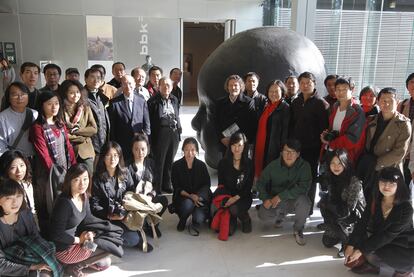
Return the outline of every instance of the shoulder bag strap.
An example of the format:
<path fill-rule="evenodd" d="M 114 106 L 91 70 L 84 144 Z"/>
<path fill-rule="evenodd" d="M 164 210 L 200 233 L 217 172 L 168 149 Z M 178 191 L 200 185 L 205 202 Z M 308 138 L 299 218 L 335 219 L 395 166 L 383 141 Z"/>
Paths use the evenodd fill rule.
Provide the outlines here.
<path fill-rule="evenodd" d="M 24 122 L 19 133 L 12 146 L 10 147 L 14 150 L 20 141 L 24 133 L 31 125 L 33 121 L 33 114 L 30 109 L 26 109 L 26 113 Z"/>

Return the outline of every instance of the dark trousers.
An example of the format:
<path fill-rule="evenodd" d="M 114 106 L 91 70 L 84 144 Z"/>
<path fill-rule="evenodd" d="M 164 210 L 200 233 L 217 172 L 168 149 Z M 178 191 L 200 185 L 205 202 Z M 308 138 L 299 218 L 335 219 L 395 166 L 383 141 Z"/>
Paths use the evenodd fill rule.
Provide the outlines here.
<path fill-rule="evenodd" d="M 302 149 L 301 152 L 301 157 L 310 164 L 312 176 L 312 183 L 308 193 L 309 198 L 311 202 L 310 216 L 313 212 L 314 203 L 316 191 L 316 185 L 318 174 L 318 164 L 320 153 L 320 148 L 316 148 L 314 149 Z"/>
<path fill-rule="evenodd" d="M 408 167 L 410 161 L 409 159 L 405 159 L 404 161 L 403 168 L 403 173 L 406 185 L 409 186 L 409 185 L 411 181 L 411 173 Z"/>
<path fill-rule="evenodd" d="M 177 151 L 179 142 L 178 130 L 167 127 L 160 127 L 158 134 L 158 138 L 153 147 L 154 153 L 154 157 L 156 164 L 157 171 L 155 172 L 158 174 L 156 177 L 157 182 L 155 184 L 157 193 L 161 193 L 161 189 L 171 189 L 171 169 L 173 161 Z"/>
<path fill-rule="evenodd" d="M 252 204 L 252 195 L 240 198 L 236 203 L 235 203 L 228 208 L 230 213 L 232 217 L 237 218 L 238 218 L 242 221 L 249 217 L 248 212 Z M 212 203 L 211 208 L 211 212 L 213 216 L 217 211 L 218 209 Z"/>
<path fill-rule="evenodd" d="M 80 163 L 82 163 L 86 165 L 87 167 L 88 172 L 90 176 L 93 176 L 94 170 L 94 158 L 90 158 L 82 159 L 82 158 L 78 156 L 77 158 L 77 162 Z"/>
<path fill-rule="evenodd" d="M 197 207 L 191 199 L 187 198 L 181 201 L 178 205 L 177 213 L 180 219 L 185 220 L 191 215 L 192 215 L 192 222 L 196 224 L 200 224 L 204 222 L 207 218 L 208 214 L 208 207 L 203 206 L 201 207 Z"/>

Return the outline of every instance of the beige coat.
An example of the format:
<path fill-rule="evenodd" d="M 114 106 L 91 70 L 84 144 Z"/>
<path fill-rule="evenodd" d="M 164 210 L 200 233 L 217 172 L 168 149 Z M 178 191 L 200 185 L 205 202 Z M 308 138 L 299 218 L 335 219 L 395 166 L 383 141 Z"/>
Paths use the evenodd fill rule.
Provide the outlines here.
<path fill-rule="evenodd" d="M 409 98 L 402 101 L 398 104 L 397 111 L 401 113 L 408 118 L 409 118 L 410 106 L 410 99 L 412 98 Z M 410 150 L 407 154 L 405 158 L 409 160 L 411 155 L 410 153 L 413 152 Z M 413 172 L 414 170 L 414 161 L 413 164 L 411 167 L 409 166 L 411 172 Z M 410 140 L 410 144 L 409 149 L 412 149 L 412 137 Z M 414 124 L 414 121 L 413 121 L 411 126 L 413 132 L 414 127 L 413 122 Z M 410 168 L 412 167 L 413 169 Z"/>
<path fill-rule="evenodd" d="M 116 91 L 117 93 L 117 88 L 113 86 L 106 83 L 100 88 L 103 90 L 103 94 L 109 98 L 109 100 L 115 97 Z"/>
<path fill-rule="evenodd" d="M 149 220 L 149 223 L 155 225 L 159 223 L 163 219 L 157 214 L 161 211 L 163 207 L 160 203 L 153 203 L 150 197 L 140 194 L 131 192 L 127 192 L 123 198 L 123 206 L 128 212 L 127 216 L 123 220 L 124 224 L 128 227 L 129 230 L 136 231 L 142 229 L 145 219 Z"/>
<path fill-rule="evenodd" d="M 374 148 L 374 153 L 377 157 L 376 171 L 380 170 L 385 167 L 400 167 L 402 172 L 403 166 L 403 160 L 408 151 L 410 142 L 411 132 L 411 124 L 409 119 L 400 113 L 397 112 L 388 124 L 383 132 L 380 136 Z M 366 149 L 369 149 L 372 140 L 377 126 L 378 115 L 374 115 L 372 120 L 368 124 L 366 134 Z"/>
<path fill-rule="evenodd" d="M 76 155 L 83 159 L 91 158 L 95 158 L 95 153 L 93 145 L 90 137 L 97 133 L 97 127 L 91 108 L 88 106 L 86 106 L 80 118 L 79 125 L 79 129 L 73 132 L 68 134 L 69 139 L 73 146 Z M 65 120 L 69 133 L 73 126 L 70 123 L 70 118 L 74 116 L 65 111 Z"/>

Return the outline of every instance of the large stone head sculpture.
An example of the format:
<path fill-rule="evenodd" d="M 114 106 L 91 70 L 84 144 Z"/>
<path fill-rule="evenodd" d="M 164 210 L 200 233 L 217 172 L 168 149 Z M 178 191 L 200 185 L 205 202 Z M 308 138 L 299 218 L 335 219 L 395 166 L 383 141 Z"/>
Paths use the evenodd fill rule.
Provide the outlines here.
<path fill-rule="evenodd" d="M 317 47 L 307 38 L 291 30 L 275 27 L 260 27 L 239 33 L 224 42 L 210 55 L 201 68 L 198 78 L 198 93 L 200 104 L 198 112 L 192 121 L 192 126 L 197 132 L 198 138 L 205 152 L 205 159 L 208 165 L 215 168 L 221 157 L 219 149 L 220 144 L 211 114 L 214 110 L 215 100 L 226 95 L 224 88 L 225 79 L 230 75 L 235 74 L 242 76 L 246 73 L 252 71 L 258 73 L 260 77 L 259 92 L 264 93 L 266 85 L 273 79 L 283 80 L 293 73 L 299 74 L 305 71 L 313 72 L 317 79 L 317 88 L 320 92 L 323 87 L 323 82 L 325 75 L 324 59 Z"/>

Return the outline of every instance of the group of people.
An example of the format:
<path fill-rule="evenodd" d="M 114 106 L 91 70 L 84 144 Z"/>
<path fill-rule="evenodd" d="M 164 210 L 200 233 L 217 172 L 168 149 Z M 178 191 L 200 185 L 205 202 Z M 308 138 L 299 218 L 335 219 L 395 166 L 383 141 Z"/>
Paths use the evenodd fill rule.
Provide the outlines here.
<path fill-rule="evenodd" d="M 312 214 L 317 186 L 319 182 L 321 199 L 318 206 L 325 221 L 316 227 L 324 231 L 322 242 L 328 248 L 340 243 L 339 257 L 345 257 L 346 264 L 356 273 L 379 273 L 381 267 L 389 266 L 395 270 L 394 276 L 413 276 L 414 256 L 412 210 L 409 187 L 413 170 L 413 149 L 411 145 L 414 95 L 414 73 L 407 77 L 406 86 L 412 98 L 403 101 L 398 105 L 396 89 L 388 87 L 378 91 L 372 87 L 363 87 L 358 100 L 353 97 L 355 85 L 351 78 L 329 75 L 324 81 L 328 94 L 322 99 L 316 90 L 316 79 L 312 73 L 304 72 L 297 76 L 288 76 L 285 81 L 277 80 L 271 81 L 266 88 L 265 97 L 256 90 L 260 79 L 256 73 L 250 71 L 243 79 L 237 75 L 228 76 L 224 86 L 229 95 L 218 100 L 215 106 L 216 128 L 224 151 L 226 145 L 233 154 L 230 160 L 225 157 L 220 161 L 218 169 L 219 185 L 214 194 L 226 194 L 225 198 L 213 198 L 214 205 L 223 209 L 227 206 L 231 215 L 229 233 L 233 232 L 237 217 L 241 220 L 243 232 L 251 231 L 250 217 L 246 213 L 251 202 L 250 187 L 263 202 L 258 208 L 258 217 L 265 221 L 273 221 L 276 228 L 280 228 L 287 213 L 294 213 L 294 236 L 299 246 L 306 243 L 303 232 L 307 217 Z M 242 133 L 246 134 L 244 141 L 245 148 L 251 150 L 253 162 L 247 158 L 242 167 L 238 165 L 239 157 L 235 155 L 240 146 L 232 140 Z M 222 212 L 219 219 L 213 218 L 212 227 L 219 226 L 226 213 Z M 233 190 L 242 180 L 247 182 L 237 191 Z M 235 202 L 238 209 L 232 208 Z"/>
<path fill-rule="evenodd" d="M 324 99 L 317 94 L 315 76 L 309 72 L 269 82 L 264 94 L 258 92 L 259 75 L 251 71 L 244 76 L 232 75 L 225 80 L 224 88 L 228 94 L 215 102 L 212 112 L 223 157 L 218 164 L 218 188 L 212 193 L 210 177 L 205 163 L 197 158 L 200 145 L 192 136 L 182 142 L 183 157 L 174 162 L 181 135 L 180 110 L 182 91 L 178 85 L 181 78 L 181 69 L 173 68 L 169 77 L 164 77 L 161 67 L 151 66 L 147 84 L 145 70 L 137 66 L 127 75 L 125 64 L 117 62 L 112 65 L 113 80 L 105 84 L 105 68 L 98 64 L 91 66 L 84 74 L 85 86 L 79 82 L 79 71 L 75 68 L 66 69 L 66 80 L 59 84 L 61 69 L 57 64 L 47 64 L 43 70 L 47 86 L 36 89 L 40 69 L 35 63 L 24 62 L 20 71 L 21 82 L 11 82 L 5 91 L 0 114 L 0 271 L 6 275 L 21 276 L 38 272 L 59 276 L 63 269 L 75 276 L 82 276 L 86 266 L 101 271 L 110 265 L 109 255 L 123 256 L 123 247 L 134 247 L 148 253 L 154 248 L 147 242 L 146 235 L 158 238 L 162 235 L 159 225 L 166 209 L 178 215 L 177 229 L 198 236 L 202 223 L 209 221 L 222 241 L 234 234 L 240 220 L 241 232 L 252 232 L 252 222 L 249 212 L 255 194 L 263 201 L 257 206 L 259 219 L 273 222 L 276 229 L 284 226 L 283 220 L 288 213 L 294 213 L 294 239 L 300 245 L 307 244 L 303 232 L 307 218 L 312 214 L 317 184 L 320 183 L 321 199 L 318 205 L 325 221 L 317 227 L 324 231 L 322 242 L 326 247 L 342 245 L 338 253 L 356 273 L 377 273 L 384 264 L 395 269 L 394 276 L 413 276 L 414 255 L 412 213 L 408 186 L 414 166 L 414 156 L 410 163 L 411 122 L 414 117 L 413 100 L 403 101 L 398 107 L 396 89 L 384 88 L 378 94 L 375 88 L 367 87 L 362 90 L 358 102 L 352 95 L 355 86 L 352 79 L 329 74 L 325 81 L 328 94 Z M 407 78 L 407 88 L 414 99 L 414 73 Z M 29 242 L 37 247 L 18 252 L 17 248 Z M 162 192 L 172 193 L 172 204 L 166 197 Z M 39 249 L 50 254 L 39 255 Z"/>

